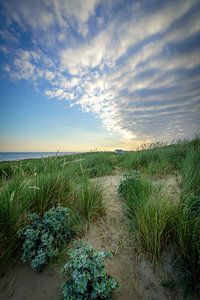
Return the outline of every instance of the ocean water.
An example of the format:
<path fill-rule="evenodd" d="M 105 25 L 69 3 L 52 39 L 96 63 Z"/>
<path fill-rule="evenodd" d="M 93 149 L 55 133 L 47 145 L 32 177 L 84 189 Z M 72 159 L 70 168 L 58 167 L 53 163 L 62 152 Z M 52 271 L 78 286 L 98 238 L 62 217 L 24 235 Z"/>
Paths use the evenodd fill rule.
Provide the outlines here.
<path fill-rule="evenodd" d="M 50 157 L 51 156 L 59 156 L 66 155 L 75 154 L 75 152 L 0 152 L 0 161 L 5 161 L 20 160 L 32 158 Z"/>

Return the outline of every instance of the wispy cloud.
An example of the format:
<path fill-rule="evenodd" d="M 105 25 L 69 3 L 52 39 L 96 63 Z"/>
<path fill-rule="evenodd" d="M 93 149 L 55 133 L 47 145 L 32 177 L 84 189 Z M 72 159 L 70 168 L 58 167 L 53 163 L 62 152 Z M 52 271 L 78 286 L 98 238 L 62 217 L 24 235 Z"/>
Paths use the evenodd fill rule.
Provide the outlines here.
<path fill-rule="evenodd" d="M 5 55 L 4 70 L 14 80 L 26 80 L 34 82 L 47 97 L 68 101 L 72 105 L 78 105 L 85 111 L 94 113 L 101 121 L 106 129 L 121 135 L 122 139 L 132 141 L 137 144 L 139 140 L 170 140 L 176 138 L 188 136 L 198 131 L 200 124 L 199 118 L 200 108 L 200 8 L 199 1 L 192 0 L 184 1 L 99 1 L 88 0 L 84 1 L 55 1 L 11 1 L 3 4 L 3 14 L 5 21 L 5 25 L 0 31 L 5 41 L 1 46 L 2 51 Z M 12 60 L 7 57 L 7 52 L 2 50 L 8 47 L 6 39 L 12 40 L 14 29 L 9 34 L 9 28 L 14 24 L 19 47 L 9 45 L 9 53 L 13 55 Z M 23 45 L 23 38 L 27 37 L 27 32 L 29 37 L 27 43 Z"/>

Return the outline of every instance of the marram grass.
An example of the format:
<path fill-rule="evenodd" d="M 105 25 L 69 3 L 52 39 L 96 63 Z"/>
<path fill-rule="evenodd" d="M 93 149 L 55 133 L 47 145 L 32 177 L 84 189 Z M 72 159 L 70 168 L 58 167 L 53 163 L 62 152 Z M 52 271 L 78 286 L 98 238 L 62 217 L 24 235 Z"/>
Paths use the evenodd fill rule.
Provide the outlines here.
<path fill-rule="evenodd" d="M 186 294 L 190 293 L 200 295 L 200 286 L 199 282 L 200 272 L 200 138 L 198 137 L 188 143 L 182 143 L 163 148 L 146 150 L 146 154 L 142 153 L 134 155 L 132 153 L 132 158 L 137 167 L 140 161 L 140 169 L 142 173 L 154 175 L 155 174 L 159 175 L 177 170 L 181 172 L 182 177 L 180 201 L 178 202 L 169 197 L 160 189 L 153 187 L 151 183 L 147 184 L 147 180 L 140 176 L 135 176 L 131 175 L 125 178 L 123 182 L 120 184 L 119 191 L 121 195 L 125 200 L 126 204 L 132 232 L 135 240 L 135 246 L 139 253 L 145 253 L 149 258 L 155 262 L 161 261 L 163 254 L 170 250 L 171 246 L 175 251 L 175 266 L 179 269 L 184 288 Z M 154 150 L 158 152 L 157 161 L 155 161 L 152 155 Z M 149 152 L 149 162 L 148 164 L 146 158 Z M 165 155 L 162 160 L 161 158 L 164 153 Z M 128 155 L 130 160 L 131 154 Z"/>

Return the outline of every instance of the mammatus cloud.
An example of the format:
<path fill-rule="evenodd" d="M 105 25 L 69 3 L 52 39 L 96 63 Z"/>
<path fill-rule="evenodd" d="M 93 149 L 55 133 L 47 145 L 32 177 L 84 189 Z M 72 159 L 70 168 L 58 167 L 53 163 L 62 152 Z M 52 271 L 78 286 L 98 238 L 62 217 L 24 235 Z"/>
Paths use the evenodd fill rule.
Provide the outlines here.
<path fill-rule="evenodd" d="M 0 32 L 5 42 L 1 45 L 0 50 L 6 56 L 6 52 L 12 52 L 14 56 L 12 62 L 5 59 L 4 70 L 14 80 L 29 80 L 39 87 L 48 97 L 67 101 L 72 105 L 78 105 L 85 111 L 94 113 L 101 121 L 106 130 L 120 134 L 123 139 L 136 142 L 140 140 L 144 141 L 169 140 L 190 136 L 199 130 L 200 96 L 200 6 L 197 0 L 179 1 L 152 1 L 151 6 L 149 1 L 122 2 L 118 1 L 50 1 L 17 1 L 6 2 L 3 6 L 5 25 Z M 28 33 L 31 38 L 26 48 L 22 43 L 23 35 Z M 16 30 L 9 30 L 14 24 L 18 26 Z M 101 13 L 109 10 L 111 14 Z"/>

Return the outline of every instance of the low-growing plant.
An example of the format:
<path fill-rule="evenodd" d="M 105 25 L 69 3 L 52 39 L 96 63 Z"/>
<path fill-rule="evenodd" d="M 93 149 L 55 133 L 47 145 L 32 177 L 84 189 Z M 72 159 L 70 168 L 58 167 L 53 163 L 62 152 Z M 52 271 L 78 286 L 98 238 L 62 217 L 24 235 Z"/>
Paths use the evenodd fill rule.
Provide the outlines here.
<path fill-rule="evenodd" d="M 117 289 L 119 285 L 117 281 L 107 274 L 104 264 L 104 259 L 108 258 L 111 259 L 113 255 L 108 251 L 97 251 L 91 246 L 80 241 L 74 249 L 70 250 L 69 255 L 69 261 L 64 265 L 63 272 L 67 277 L 67 282 L 63 286 L 63 294 L 64 300 L 76 300 L 80 299 L 84 300 L 99 299 L 112 299 L 112 294 L 113 290 Z"/>
<path fill-rule="evenodd" d="M 29 215 L 30 224 L 29 224 L 19 231 L 19 237 L 22 237 L 24 241 L 23 246 L 22 262 L 31 261 L 31 265 L 34 270 L 39 271 L 45 266 L 50 258 L 58 256 L 59 248 L 64 242 L 71 240 L 73 234 L 71 218 L 71 213 L 69 209 L 61 206 L 57 206 L 50 209 L 46 212 L 42 219 L 38 214 L 34 213 Z"/>

